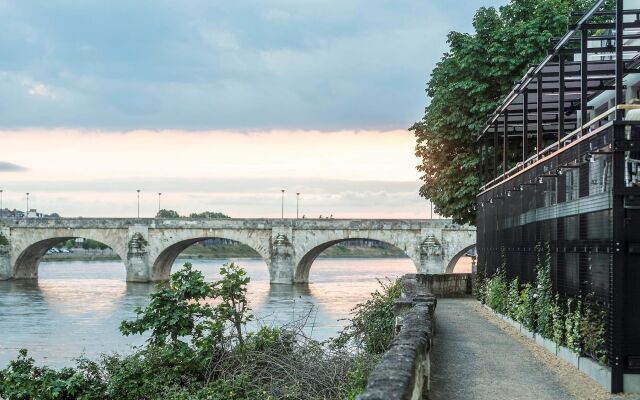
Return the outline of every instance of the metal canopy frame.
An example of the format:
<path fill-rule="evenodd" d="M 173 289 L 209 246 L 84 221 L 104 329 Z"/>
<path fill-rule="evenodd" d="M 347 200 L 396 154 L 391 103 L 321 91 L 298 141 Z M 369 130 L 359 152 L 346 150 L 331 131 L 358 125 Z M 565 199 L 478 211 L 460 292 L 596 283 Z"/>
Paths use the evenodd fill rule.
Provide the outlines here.
<path fill-rule="evenodd" d="M 588 102 L 604 92 L 616 90 L 618 64 L 622 64 L 622 76 L 639 73 L 638 64 L 640 46 L 623 45 L 625 40 L 640 39 L 638 31 L 622 34 L 621 46 L 617 45 L 615 30 L 616 12 L 601 10 L 606 0 L 598 0 L 587 13 L 573 13 L 580 19 L 563 37 L 553 40 L 558 42 L 541 63 L 530 67 L 526 74 L 521 78 L 488 120 L 486 126 L 477 138 L 482 148 L 482 191 L 513 175 L 513 169 L 520 169 L 549 154 L 548 148 L 559 150 L 568 136 L 578 138 L 590 128 L 583 125 L 589 120 L 589 111 L 593 111 Z M 622 10 L 622 16 L 635 16 L 636 20 L 631 22 L 623 21 L 624 28 L 640 28 L 640 9 Z M 593 29 L 610 29 L 614 32 L 590 34 Z M 514 159 L 514 146 L 520 149 L 521 157 Z M 490 152 L 492 145 L 502 147 Z M 613 22 L 601 22 L 610 18 Z M 596 17 L 601 21 L 591 22 Z M 599 41 L 601 46 L 592 46 Z M 535 138 L 534 144 L 528 142 Z"/>
<path fill-rule="evenodd" d="M 484 128 L 478 135 L 481 188 L 477 198 L 478 268 L 483 267 L 487 273 L 501 264 L 500 252 L 508 255 L 507 278 L 519 277 L 523 283 L 533 278 L 536 263 L 531 249 L 542 240 L 551 245 L 554 288 L 565 295 L 568 283 L 585 296 L 599 278 L 599 295 L 608 314 L 607 340 L 612 393 L 624 390 L 624 373 L 640 374 L 640 320 L 636 311 L 640 306 L 640 298 L 636 291 L 640 284 L 640 187 L 626 186 L 627 163 L 625 154 L 640 148 L 640 138 L 626 137 L 628 126 L 640 128 L 640 121 L 625 121 L 624 112 L 640 106 L 625 104 L 624 78 L 640 71 L 640 32 L 640 9 L 624 10 L 624 0 L 615 0 L 615 10 L 602 10 L 605 0 L 597 0 L 586 13 L 572 13 L 580 18 L 563 37 L 552 40 L 557 43 L 540 64 L 531 66 L 488 119 Z M 607 157 L 611 179 L 600 192 L 592 193 L 590 161 L 595 157 Z M 590 258 L 594 254 L 609 257 L 605 278 L 592 277 Z M 570 271 L 564 254 L 576 255 L 581 269 L 574 278 L 568 275 Z M 569 191 L 566 171 L 574 171 L 578 179 Z M 579 235 L 571 238 L 565 230 L 572 224 L 580 229 Z M 598 224 L 605 227 L 596 241 L 589 236 Z M 606 193 L 609 200 L 600 202 Z"/>

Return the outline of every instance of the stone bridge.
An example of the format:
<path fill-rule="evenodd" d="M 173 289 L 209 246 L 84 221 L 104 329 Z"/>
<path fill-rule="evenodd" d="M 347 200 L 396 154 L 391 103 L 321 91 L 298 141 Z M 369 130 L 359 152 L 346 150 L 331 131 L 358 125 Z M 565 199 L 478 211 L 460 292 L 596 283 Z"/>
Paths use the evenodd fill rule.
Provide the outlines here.
<path fill-rule="evenodd" d="M 315 259 L 328 247 L 350 239 L 372 239 L 390 244 L 404 251 L 415 265 L 417 272 L 432 273 L 451 272 L 457 260 L 476 244 L 475 227 L 454 225 L 450 220 L 405 220 L 279 219 L 219 219 L 215 220 L 187 219 L 60 219 L 5 219 L 0 222 L 0 279 L 37 279 L 39 262 L 48 249 L 71 238 L 84 238 L 99 241 L 110 247 L 118 254 L 125 264 L 127 282 L 144 282 L 166 280 L 178 255 L 190 245 L 209 238 L 226 238 L 248 245 L 261 255 L 269 269 L 271 282 L 288 284 L 308 282 L 310 269 Z"/>

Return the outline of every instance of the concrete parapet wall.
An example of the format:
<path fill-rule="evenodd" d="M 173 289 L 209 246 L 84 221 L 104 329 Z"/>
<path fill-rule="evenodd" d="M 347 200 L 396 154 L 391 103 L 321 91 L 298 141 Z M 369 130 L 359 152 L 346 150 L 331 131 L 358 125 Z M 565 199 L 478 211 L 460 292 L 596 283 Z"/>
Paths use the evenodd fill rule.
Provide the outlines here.
<path fill-rule="evenodd" d="M 472 294 L 472 290 L 473 274 L 469 273 L 446 273 L 444 274 L 411 274 L 415 276 L 416 283 L 425 287 L 425 289 L 437 297 L 456 297 L 470 295 Z"/>
<path fill-rule="evenodd" d="M 430 370 L 430 352 L 435 331 L 435 317 L 436 299 L 423 286 L 414 284 L 415 278 L 410 275 L 402 278 L 403 286 L 403 296 L 396 301 L 396 321 L 399 332 L 392 342 L 389 349 L 383 356 L 381 360 L 371 373 L 365 391 L 359 396 L 357 400 L 417 400 L 422 398 L 429 388 Z"/>

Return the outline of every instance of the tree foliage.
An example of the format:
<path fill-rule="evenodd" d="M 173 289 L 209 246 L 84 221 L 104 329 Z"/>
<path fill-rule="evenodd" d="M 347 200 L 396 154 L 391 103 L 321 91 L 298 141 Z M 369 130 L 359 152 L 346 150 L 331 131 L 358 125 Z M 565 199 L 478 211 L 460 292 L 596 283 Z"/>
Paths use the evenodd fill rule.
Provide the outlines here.
<path fill-rule="evenodd" d="M 177 211 L 168 209 L 161 209 L 157 214 L 156 218 L 171 218 L 175 219 L 180 218 L 180 216 Z"/>
<path fill-rule="evenodd" d="M 564 35 L 568 28 L 571 11 L 586 9 L 591 3 L 585 0 L 514 0 L 499 9 L 482 7 L 476 12 L 473 22 L 475 33 L 450 32 L 447 39 L 450 48 L 433 70 L 426 91 L 431 100 L 421 121 L 416 122 L 411 128 L 417 139 L 416 154 L 422 161 L 417 168 L 422 174 L 421 196 L 431 200 L 439 214 L 452 217 L 455 222 L 473 224 L 475 220 L 474 201 L 480 185 L 479 172 L 479 148 L 476 142 L 477 134 L 483 129 L 488 117 L 500 103 L 501 99 L 513 88 L 513 83 L 525 73 L 529 65 L 540 61 L 552 45 L 549 39 Z"/>
<path fill-rule="evenodd" d="M 197 213 L 191 213 L 188 218 L 207 219 L 226 219 L 230 218 L 229 216 L 225 214 L 220 212 L 208 211 L 203 211 L 205 212 Z"/>

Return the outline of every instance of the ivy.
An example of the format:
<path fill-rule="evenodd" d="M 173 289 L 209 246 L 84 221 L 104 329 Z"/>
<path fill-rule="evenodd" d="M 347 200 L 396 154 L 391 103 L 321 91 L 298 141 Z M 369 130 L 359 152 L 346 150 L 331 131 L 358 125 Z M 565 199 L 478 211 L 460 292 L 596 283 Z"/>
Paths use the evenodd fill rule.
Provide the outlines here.
<path fill-rule="evenodd" d="M 551 274 L 551 260 L 549 244 L 543 243 L 536 246 L 536 277 L 534 282 L 519 285 L 518 277 L 507 283 L 506 276 L 507 265 L 505 254 L 503 249 L 501 265 L 493 276 L 482 280 L 477 291 L 481 300 L 496 312 L 507 316 L 522 324 L 528 330 L 553 341 L 558 346 L 565 346 L 578 355 L 586 355 L 606 365 L 608 361 L 607 356 L 607 310 L 599 306 L 592 295 L 585 298 L 568 296 L 564 299 L 557 293 L 553 293 Z"/>

